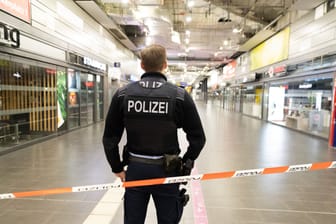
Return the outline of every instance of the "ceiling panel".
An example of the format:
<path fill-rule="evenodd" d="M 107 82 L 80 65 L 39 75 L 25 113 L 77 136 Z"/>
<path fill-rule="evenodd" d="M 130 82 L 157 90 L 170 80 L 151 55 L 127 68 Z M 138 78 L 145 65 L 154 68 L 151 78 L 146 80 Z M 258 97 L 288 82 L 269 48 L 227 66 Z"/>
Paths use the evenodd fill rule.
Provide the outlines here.
<path fill-rule="evenodd" d="M 188 65 L 197 66 L 197 61 L 200 66 L 209 65 L 209 67 L 224 63 L 242 53 L 249 50 L 257 44 L 268 38 L 274 34 L 277 21 L 284 15 L 291 10 L 296 10 L 304 5 L 305 10 L 313 8 L 322 1 L 316 0 L 311 1 L 299 0 L 184 0 L 129 0 L 127 4 L 124 0 L 100 0 L 101 3 L 100 7 L 111 21 L 117 25 L 119 31 L 123 32 L 134 46 L 132 50 L 136 53 L 143 48 L 146 44 L 155 43 L 164 45 L 167 49 L 168 58 L 171 61 L 180 61 Z M 102 18 L 102 22 L 106 23 L 106 18 Z M 84 0 L 74 0 L 78 3 Z M 86 0 L 93 3 L 93 0 Z M 99 21 L 100 17 L 95 17 Z"/>

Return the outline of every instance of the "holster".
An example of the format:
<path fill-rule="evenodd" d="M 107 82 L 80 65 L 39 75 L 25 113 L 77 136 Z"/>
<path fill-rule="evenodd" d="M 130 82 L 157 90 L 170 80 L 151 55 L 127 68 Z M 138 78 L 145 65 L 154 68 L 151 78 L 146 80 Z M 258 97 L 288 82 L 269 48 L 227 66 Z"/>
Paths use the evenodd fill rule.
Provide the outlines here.
<path fill-rule="evenodd" d="M 165 154 L 164 153 L 163 165 L 164 169 L 167 174 L 177 175 L 181 175 L 182 171 L 182 158 L 177 155 Z"/>

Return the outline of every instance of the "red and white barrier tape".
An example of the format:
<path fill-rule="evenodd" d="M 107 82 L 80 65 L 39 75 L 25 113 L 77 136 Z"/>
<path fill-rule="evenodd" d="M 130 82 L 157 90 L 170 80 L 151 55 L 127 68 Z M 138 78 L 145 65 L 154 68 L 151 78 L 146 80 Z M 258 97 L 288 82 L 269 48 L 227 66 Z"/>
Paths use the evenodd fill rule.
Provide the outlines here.
<path fill-rule="evenodd" d="M 329 162 L 322 162 L 307 164 L 285 166 L 264 168 L 232 171 L 202 174 L 186 176 L 180 176 L 164 178 L 149 179 L 143 180 L 131 181 L 116 183 L 93 185 L 80 186 L 61 188 L 21 192 L 16 192 L 10 193 L 0 194 L 0 199 L 8 199 L 28 197 L 39 196 L 68 193 L 75 192 L 98 191 L 124 187 L 124 188 L 154 185 L 162 184 L 179 183 L 191 181 L 196 180 L 205 180 L 220 179 L 242 177 L 254 176 L 271 174 L 286 173 L 320 170 L 327 169 L 336 168 L 336 161 L 331 161 Z"/>

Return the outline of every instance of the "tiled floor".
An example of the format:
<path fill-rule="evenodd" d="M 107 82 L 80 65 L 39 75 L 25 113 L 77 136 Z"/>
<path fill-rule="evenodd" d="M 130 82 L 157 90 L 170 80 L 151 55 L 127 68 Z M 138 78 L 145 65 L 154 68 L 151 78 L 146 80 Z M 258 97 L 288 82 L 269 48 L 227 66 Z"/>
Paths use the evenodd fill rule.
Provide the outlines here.
<path fill-rule="evenodd" d="M 262 176 L 212 180 L 201 182 L 208 220 L 209 224 L 220 224 L 224 223 L 233 224 L 278 224 L 282 223 L 327 224 L 336 223 L 336 169 L 327 170 Z M 199 103 L 199 109 L 207 136 L 207 144 L 196 164 L 199 173 L 210 173 L 215 172 L 258 168 L 336 160 L 336 151 L 328 149 L 327 141 L 306 135 L 278 126 L 245 116 L 225 111 L 210 103 L 206 105 Z M 63 187 L 108 183 L 115 181 L 106 161 L 101 142 L 103 123 L 99 123 L 8 154 L 0 156 L 0 194 L 5 193 Z M 28 224 L 87 224 L 89 215 L 96 214 L 110 209 L 98 203 L 103 196 L 102 203 L 113 200 L 113 196 L 106 196 L 104 190 L 95 192 L 73 193 L 18 199 L 0 200 L 0 224 L 7 224 L 23 223 Z M 181 223 L 186 224 L 195 223 L 191 201 L 187 206 Z M 122 224 L 123 207 L 118 207 L 113 218 L 100 216 L 100 218 L 112 219 L 111 224 Z M 156 223 L 153 205 L 151 203 L 146 224 Z M 186 144 L 181 133 L 181 144 L 184 149 Z M 98 224 L 106 223 L 106 220 L 92 222 Z M 117 193 L 120 199 L 122 193 Z"/>

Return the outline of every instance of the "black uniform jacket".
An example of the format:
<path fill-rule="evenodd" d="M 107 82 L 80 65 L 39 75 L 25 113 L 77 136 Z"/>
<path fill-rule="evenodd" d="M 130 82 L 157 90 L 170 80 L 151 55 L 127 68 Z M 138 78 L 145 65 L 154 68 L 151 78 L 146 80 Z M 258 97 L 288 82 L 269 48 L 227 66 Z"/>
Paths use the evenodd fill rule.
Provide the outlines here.
<path fill-rule="evenodd" d="M 160 136 L 160 127 L 154 130 L 148 130 L 148 127 L 155 128 L 155 125 L 150 125 L 147 127 L 141 127 L 141 130 L 131 131 L 127 129 L 125 122 L 125 102 L 124 104 L 125 96 L 121 92 L 134 83 L 132 83 L 125 87 L 118 89 L 114 95 L 105 121 L 105 128 L 103 136 L 103 143 L 106 156 L 109 163 L 114 173 L 119 173 L 124 169 L 120 157 L 119 148 L 118 146 L 124 130 L 126 127 L 127 133 L 127 146 L 132 145 L 133 141 L 137 140 L 133 147 L 128 150 L 132 152 L 145 155 L 160 155 L 173 152 L 169 149 L 158 149 L 157 153 L 153 153 L 153 151 L 147 152 L 154 140 L 162 139 L 171 147 L 176 148 L 173 153 L 180 152 L 177 135 L 177 129 L 181 127 L 186 134 L 189 145 L 186 152 L 183 156 L 184 162 L 188 159 L 195 160 L 199 155 L 205 143 L 205 136 L 199 115 L 197 111 L 194 103 L 190 95 L 183 89 L 179 89 L 182 97 L 177 97 L 173 108 L 174 120 L 173 118 L 174 135 Z M 140 82 L 146 80 L 157 81 L 165 84 L 172 88 L 181 88 L 168 83 L 166 78 L 163 74 L 156 72 L 149 72 L 142 75 Z M 142 139 L 136 139 L 138 135 Z M 162 109 L 164 109 L 164 105 L 162 103 Z M 162 144 L 166 146 L 167 144 Z"/>

